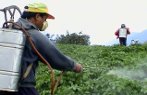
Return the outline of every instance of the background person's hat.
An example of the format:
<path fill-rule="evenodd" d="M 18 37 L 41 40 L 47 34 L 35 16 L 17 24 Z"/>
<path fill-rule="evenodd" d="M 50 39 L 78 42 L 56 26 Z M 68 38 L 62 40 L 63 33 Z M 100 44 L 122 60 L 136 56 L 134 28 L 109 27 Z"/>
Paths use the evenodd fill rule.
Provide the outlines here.
<path fill-rule="evenodd" d="M 47 6 L 45 4 L 37 2 L 38 3 L 33 3 L 26 6 L 25 5 L 25 10 L 23 11 L 29 12 L 40 13 L 44 13 L 48 14 L 48 19 L 55 19 L 55 17 L 49 14 L 49 12 Z"/>

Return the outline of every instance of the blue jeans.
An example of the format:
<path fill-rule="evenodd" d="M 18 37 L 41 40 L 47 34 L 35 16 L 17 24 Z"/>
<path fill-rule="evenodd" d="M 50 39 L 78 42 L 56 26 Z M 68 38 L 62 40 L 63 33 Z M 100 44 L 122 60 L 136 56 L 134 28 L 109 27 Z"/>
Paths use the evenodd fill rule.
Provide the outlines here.
<path fill-rule="evenodd" d="M 127 44 L 126 45 L 127 39 L 128 38 L 121 38 L 120 36 L 119 41 L 121 46 L 122 45 L 126 46 Z"/>
<path fill-rule="evenodd" d="M 39 94 L 35 88 L 33 87 L 20 87 L 18 92 L 8 92 L 0 91 L 0 95 L 39 95 Z"/>

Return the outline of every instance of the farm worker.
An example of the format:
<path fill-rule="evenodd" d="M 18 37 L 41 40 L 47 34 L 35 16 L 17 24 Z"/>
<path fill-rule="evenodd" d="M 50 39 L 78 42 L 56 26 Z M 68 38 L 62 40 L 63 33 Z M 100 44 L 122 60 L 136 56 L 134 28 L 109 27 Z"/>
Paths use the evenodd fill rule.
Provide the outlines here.
<path fill-rule="evenodd" d="M 47 37 L 43 35 L 40 31 L 44 31 L 47 27 L 48 26 L 47 21 L 47 19 L 56 19 L 50 13 L 49 15 L 49 11 L 46 5 L 42 3 L 31 3 L 33 4 L 28 4 L 28 5 L 24 7 L 24 10 L 21 16 L 18 20 L 17 23 L 27 30 L 30 35 L 31 35 L 33 42 L 38 50 L 45 59 L 50 63 L 51 67 L 58 70 L 67 71 L 72 71 L 76 73 L 80 73 L 82 70 L 82 65 L 78 63 L 77 63 L 72 59 L 64 55 L 49 41 Z M 31 65 L 32 63 L 32 67 L 28 75 L 25 79 L 21 80 L 21 77 L 20 79 L 18 92 L 0 92 L 0 95 L 39 95 L 35 88 L 35 73 L 37 66 L 38 68 L 39 61 L 41 61 L 37 54 L 35 53 L 34 52 L 28 41 L 26 41 L 23 54 L 21 68 L 21 76 L 22 78 L 26 70 L 30 63 Z"/>
<path fill-rule="evenodd" d="M 127 35 L 130 34 L 129 28 L 126 28 L 125 24 L 121 24 L 121 28 L 118 29 L 115 33 L 115 34 L 117 37 L 118 39 L 119 37 L 119 41 L 120 45 L 122 45 L 126 46 L 127 44 Z"/>

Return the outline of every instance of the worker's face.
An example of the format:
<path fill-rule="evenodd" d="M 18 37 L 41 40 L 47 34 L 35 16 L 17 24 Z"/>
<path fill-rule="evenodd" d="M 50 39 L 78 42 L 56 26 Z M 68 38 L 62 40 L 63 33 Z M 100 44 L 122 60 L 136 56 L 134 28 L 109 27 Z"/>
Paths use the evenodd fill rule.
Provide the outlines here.
<path fill-rule="evenodd" d="M 38 14 L 36 14 L 35 21 L 35 25 L 38 27 L 40 31 L 44 31 L 46 29 L 43 29 L 45 25 L 44 25 L 46 21 L 47 17 L 47 15 L 43 16 L 43 17 Z"/>

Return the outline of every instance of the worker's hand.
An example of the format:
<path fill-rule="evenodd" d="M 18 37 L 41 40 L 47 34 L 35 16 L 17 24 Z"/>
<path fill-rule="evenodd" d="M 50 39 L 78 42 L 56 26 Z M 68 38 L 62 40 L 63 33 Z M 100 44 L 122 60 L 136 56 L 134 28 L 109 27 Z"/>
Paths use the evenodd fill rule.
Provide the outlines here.
<path fill-rule="evenodd" d="M 73 70 L 74 72 L 78 73 L 82 72 L 83 68 L 82 65 L 77 63 L 76 65 L 75 63 L 75 66 Z"/>

